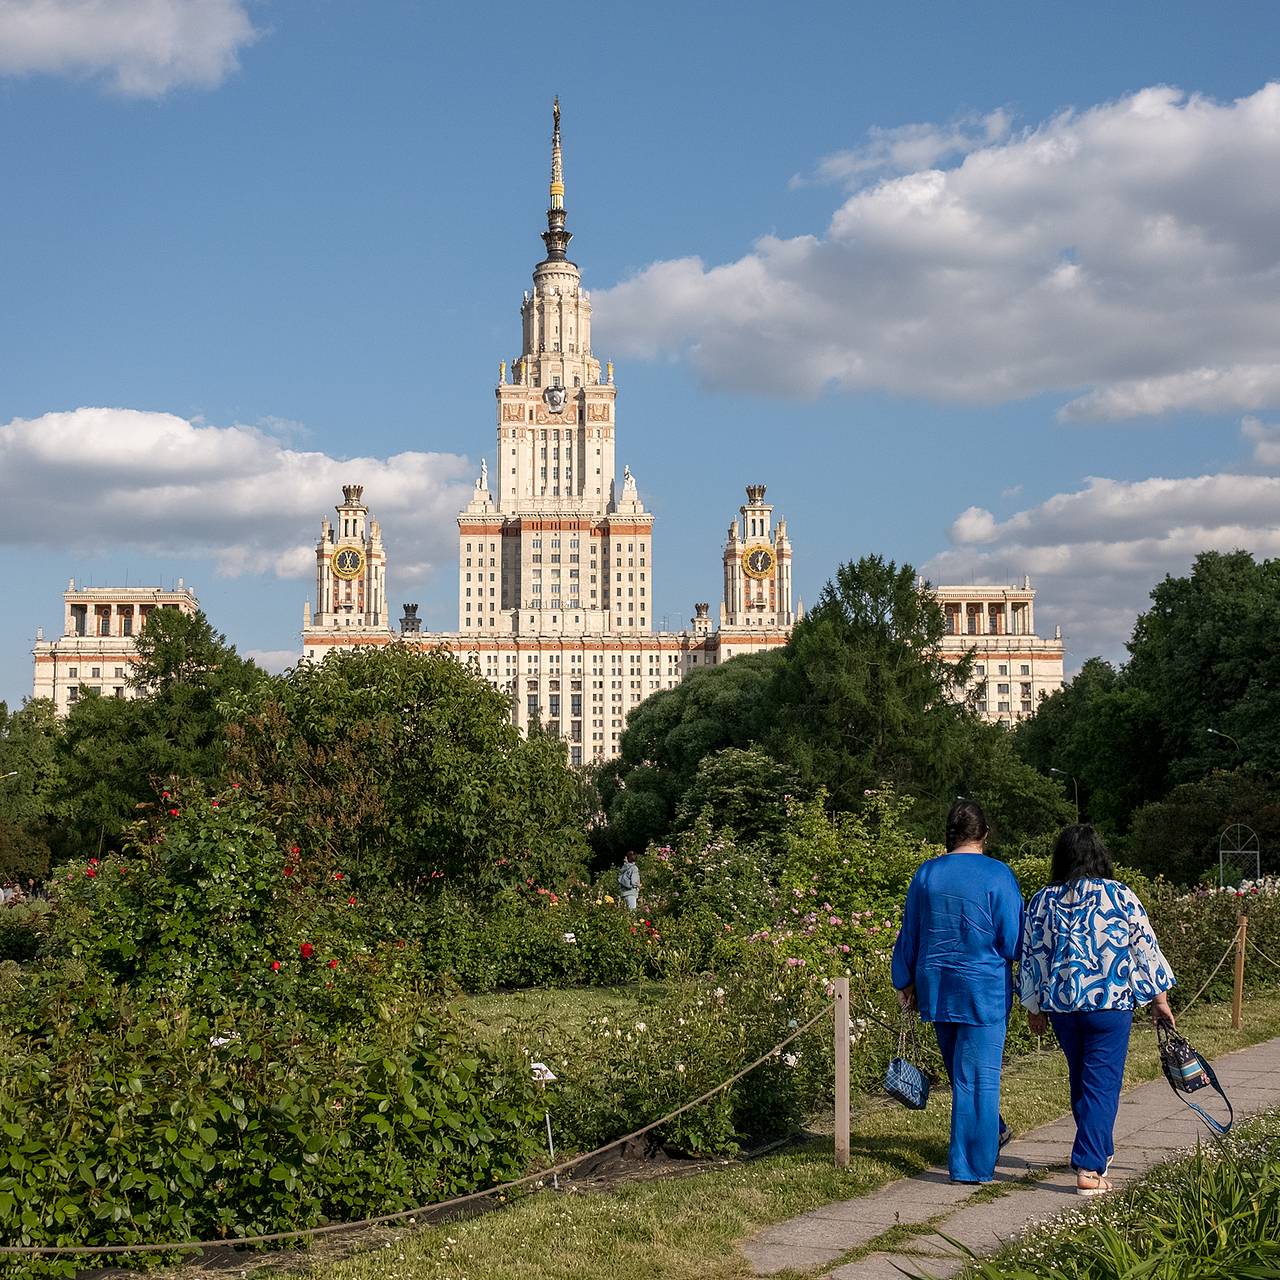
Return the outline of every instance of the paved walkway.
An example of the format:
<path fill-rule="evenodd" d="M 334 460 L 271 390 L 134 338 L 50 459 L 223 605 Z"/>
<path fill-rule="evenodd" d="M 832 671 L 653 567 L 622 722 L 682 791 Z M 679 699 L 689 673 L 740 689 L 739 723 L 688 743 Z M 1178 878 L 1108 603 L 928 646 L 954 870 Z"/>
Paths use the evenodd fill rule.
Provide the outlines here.
<path fill-rule="evenodd" d="M 1075 1195 L 1075 1176 L 1067 1166 L 1075 1129 L 1070 1114 L 1010 1142 L 1002 1151 L 996 1177 L 1002 1193 L 992 1196 L 992 1189 L 950 1184 L 945 1169 L 931 1169 L 859 1198 L 833 1203 L 759 1233 L 743 1247 L 758 1276 L 771 1276 L 787 1271 L 817 1271 L 830 1280 L 902 1280 L 903 1273 L 925 1274 L 945 1280 L 964 1266 L 938 1233 L 946 1234 L 979 1254 L 992 1252 L 1034 1223 L 1088 1202 Z M 1122 1098 L 1116 1129 L 1117 1154 L 1110 1176 L 1117 1185 L 1131 1180 L 1178 1149 L 1189 1148 L 1210 1132 L 1161 1078 L 1132 1090 Z M 1280 1038 L 1227 1055 L 1214 1063 L 1220 1082 L 1233 1102 L 1237 1119 L 1280 1105 Z M 892 1248 L 876 1249 L 877 1239 L 892 1230 Z M 1206 1089 L 1219 1111 L 1202 1103 L 1211 1114 L 1221 1114 L 1221 1099 Z M 857 1260 L 831 1267 L 850 1253 L 864 1251 Z M 904 1225 L 918 1232 L 907 1242 L 900 1237 Z"/>

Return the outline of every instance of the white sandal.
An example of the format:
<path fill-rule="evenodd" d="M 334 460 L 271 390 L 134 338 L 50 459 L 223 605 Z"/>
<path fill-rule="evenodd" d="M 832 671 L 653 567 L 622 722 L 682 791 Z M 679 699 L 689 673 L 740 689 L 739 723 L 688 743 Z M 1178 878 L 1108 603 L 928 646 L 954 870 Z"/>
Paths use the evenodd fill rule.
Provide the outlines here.
<path fill-rule="evenodd" d="M 1110 1193 L 1116 1188 L 1104 1174 L 1082 1170 L 1077 1173 L 1077 1180 L 1076 1195 L 1084 1197 L 1095 1197 Z M 1091 1184 L 1085 1180 L 1091 1180 Z"/>

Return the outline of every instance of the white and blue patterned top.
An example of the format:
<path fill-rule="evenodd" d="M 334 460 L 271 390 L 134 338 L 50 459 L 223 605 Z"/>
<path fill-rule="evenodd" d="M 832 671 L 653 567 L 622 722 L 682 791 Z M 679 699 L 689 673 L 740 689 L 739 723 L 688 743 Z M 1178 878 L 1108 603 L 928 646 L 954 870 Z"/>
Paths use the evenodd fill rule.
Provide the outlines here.
<path fill-rule="evenodd" d="M 1175 984 L 1175 978 L 1155 938 L 1146 911 L 1132 890 L 1122 883 L 1106 879 L 1083 879 L 1068 883 L 1053 883 L 1035 894 L 1026 908 L 1020 957 L 1020 1000 L 1030 1012 L 1070 1012 L 1090 1010 L 1123 1010 L 1146 1004 Z"/>

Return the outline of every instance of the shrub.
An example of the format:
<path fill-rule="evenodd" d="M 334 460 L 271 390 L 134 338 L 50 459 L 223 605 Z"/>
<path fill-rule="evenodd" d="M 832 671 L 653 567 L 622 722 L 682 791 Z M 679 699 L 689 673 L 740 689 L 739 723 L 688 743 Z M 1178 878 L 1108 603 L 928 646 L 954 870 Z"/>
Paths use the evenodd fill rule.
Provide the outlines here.
<path fill-rule="evenodd" d="M 567 1144 L 587 1150 L 659 1117 L 709 1089 L 783 1039 L 827 1001 L 823 990 L 755 955 L 720 986 L 714 978 L 682 983 L 660 1001 L 640 1000 L 632 1017 L 598 1015 L 547 1058 L 562 1077 L 549 1093 L 555 1127 Z M 798 1069 L 806 1056 L 831 1038 L 829 1024 L 821 1020 L 808 1037 L 758 1068 L 715 1099 L 683 1115 L 659 1131 L 659 1139 L 694 1154 L 732 1154 L 747 1139 L 763 1140 L 788 1133 L 800 1122 L 813 1100 Z"/>
<path fill-rule="evenodd" d="M 0 908 L 0 961 L 10 960 L 20 962 L 28 961 L 36 955 L 42 943 L 48 927 L 50 907 L 46 900 L 35 899 Z"/>
<path fill-rule="evenodd" d="M 760 845 L 740 842 L 730 830 L 713 830 L 709 814 L 704 812 L 694 822 L 690 829 L 677 835 L 674 845 L 651 846 L 646 854 L 645 899 L 654 903 L 660 914 L 678 915 L 697 910 L 713 913 L 726 923 L 755 925 L 768 919 L 778 896 L 770 876 L 769 857 Z"/>
<path fill-rule="evenodd" d="M 522 1173 L 539 1150 L 540 1115 L 525 1061 L 509 1051 L 463 1045 L 449 1026 L 423 1009 L 352 1040 L 317 1038 L 314 1019 L 241 1007 L 210 1020 L 168 1000 L 137 1006 L 127 993 L 103 987 L 81 965 L 79 986 L 48 986 L 43 998 L 4 1008 L 4 1024 L 25 1023 L 0 1035 L 6 1070 L 0 1084 L 0 1127 L 8 1138 L 0 1178 L 0 1238 L 19 1244 L 125 1243 L 257 1234 L 388 1212 L 482 1188 Z M 65 1260 L 32 1267 L 29 1273 L 75 1274 L 75 1264 Z M 97 1005 L 90 1025 L 80 1014 L 84 1003 Z"/>

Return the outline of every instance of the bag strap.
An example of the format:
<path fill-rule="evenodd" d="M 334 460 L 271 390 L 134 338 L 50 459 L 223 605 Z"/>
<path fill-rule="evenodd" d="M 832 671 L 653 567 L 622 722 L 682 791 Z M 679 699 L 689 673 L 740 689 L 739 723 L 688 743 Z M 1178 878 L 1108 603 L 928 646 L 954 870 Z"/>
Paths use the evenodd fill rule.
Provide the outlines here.
<path fill-rule="evenodd" d="M 1221 1087 L 1211 1064 L 1197 1051 L 1188 1045 L 1199 1062 L 1212 1087 L 1222 1099 L 1228 1109 L 1228 1118 L 1225 1125 L 1207 1113 L 1202 1106 L 1190 1099 L 1182 1090 L 1178 1089 L 1166 1071 L 1170 1086 L 1185 1105 L 1198 1114 L 1212 1131 L 1219 1136 L 1227 1136 L 1234 1124 L 1234 1109 L 1229 1099 Z M 1187 1042 L 1163 1019 L 1157 1022 L 1157 1036 L 1159 1047 L 1163 1050 L 1174 1041 Z"/>

